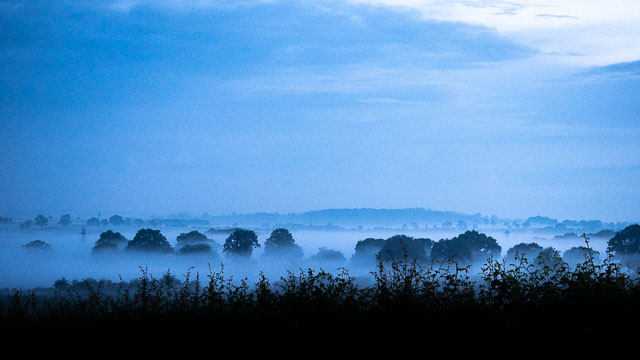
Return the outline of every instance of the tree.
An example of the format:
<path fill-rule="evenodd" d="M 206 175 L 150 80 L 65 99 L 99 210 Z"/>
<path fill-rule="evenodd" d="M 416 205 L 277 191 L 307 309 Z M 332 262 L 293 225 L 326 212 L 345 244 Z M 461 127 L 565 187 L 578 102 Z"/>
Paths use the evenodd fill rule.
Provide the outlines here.
<path fill-rule="evenodd" d="M 384 241 L 383 246 L 378 253 L 381 260 L 386 261 L 403 261 L 406 254 L 406 260 L 409 261 L 426 262 L 428 259 L 427 249 L 431 249 L 432 240 L 428 239 L 417 239 L 404 235 L 395 235 Z"/>
<path fill-rule="evenodd" d="M 130 251 L 154 252 L 161 253 L 169 253 L 174 251 L 164 235 L 159 230 L 145 229 L 140 229 L 136 234 L 133 240 L 129 241 L 125 250 Z"/>
<path fill-rule="evenodd" d="M 562 256 L 563 261 L 573 266 L 584 262 L 589 261 L 590 257 L 593 258 L 594 263 L 600 263 L 599 252 L 584 246 L 577 246 L 565 251 Z"/>
<path fill-rule="evenodd" d="M 552 270 L 558 270 L 564 263 L 560 254 L 557 250 L 552 247 L 547 247 L 542 250 L 535 258 L 535 265 L 541 268 L 547 267 Z"/>
<path fill-rule="evenodd" d="M 89 219 L 88 219 L 86 223 L 87 226 L 99 226 L 100 224 L 100 220 L 98 218 L 94 217 L 93 217 Z"/>
<path fill-rule="evenodd" d="M 124 220 L 122 216 L 118 215 L 114 215 L 109 218 L 109 223 L 115 226 L 118 226 L 123 224 L 124 222 Z"/>
<path fill-rule="evenodd" d="M 33 221 L 31 220 L 26 220 L 26 221 L 20 224 L 19 227 L 20 230 L 26 230 L 31 228 L 33 224 Z"/>
<path fill-rule="evenodd" d="M 203 234 L 198 231 L 195 230 L 188 233 L 182 233 L 176 237 L 176 241 L 179 243 L 184 242 L 192 242 L 190 243 L 204 242 L 209 241 L 209 240 L 206 235 Z"/>
<path fill-rule="evenodd" d="M 346 262 L 346 258 L 344 257 L 343 253 L 337 250 L 329 249 L 321 247 L 317 254 L 313 255 L 311 258 L 312 261 L 321 262 Z"/>
<path fill-rule="evenodd" d="M 200 243 L 201 244 L 196 244 L 192 245 L 188 244 L 181 247 L 177 254 L 184 255 L 207 254 L 211 254 L 214 252 L 213 251 L 212 247 L 208 244 Z"/>
<path fill-rule="evenodd" d="M 377 255 L 384 245 L 385 240 L 380 238 L 367 238 L 357 242 L 355 248 L 355 252 L 352 258 L 352 261 L 360 263 L 371 263 L 375 261 Z"/>
<path fill-rule="evenodd" d="M 48 223 L 48 218 L 42 215 L 38 215 L 34 220 L 34 221 L 37 226 L 43 227 L 47 225 Z"/>
<path fill-rule="evenodd" d="M 294 258 L 302 258 L 304 255 L 301 247 L 298 246 L 289 230 L 284 228 L 279 228 L 272 231 L 269 237 L 265 242 L 265 256 L 272 257 L 282 256 Z"/>
<path fill-rule="evenodd" d="M 106 250 L 117 250 L 120 245 L 128 244 L 128 240 L 119 232 L 113 232 L 112 230 L 108 230 L 102 233 L 101 233 L 99 238 L 96 242 L 92 250 L 94 252 L 102 252 Z"/>
<path fill-rule="evenodd" d="M 107 226 L 109 225 L 109 220 L 107 219 L 102 219 L 100 223 L 102 224 L 100 225 Z"/>
<path fill-rule="evenodd" d="M 66 214 L 61 216 L 59 221 L 58 224 L 65 226 L 66 226 L 70 225 L 72 220 L 71 221 L 71 216 L 68 214 Z"/>
<path fill-rule="evenodd" d="M 238 229 L 231 233 L 227 238 L 223 247 L 223 251 L 229 254 L 244 257 L 250 257 L 254 248 L 260 247 L 260 244 L 258 242 L 257 236 L 254 231 L 250 230 L 242 229 Z"/>
<path fill-rule="evenodd" d="M 616 233 L 615 236 L 608 241 L 608 249 L 616 253 L 616 255 L 620 254 L 627 255 L 636 254 L 640 254 L 640 225 L 636 224 L 633 224 Z"/>
<path fill-rule="evenodd" d="M 507 261 L 515 261 L 516 253 L 521 258 L 526 258 L 530 262 L 535 259 L 535 258 L 543 249 L 543 247 L 534 242 L 530 243 L 524 243 L 524 242 L 516 245 L 511 248 L 507 251 Z"/>
<path fill-rule="evenodd" d="M 48 250 L 51 249 L 51 245 L 41 240 L 34 240 L 22 246 L 23 248 L 28 249 L 44 250 Z"/>
<path fill-rule="evenodd" d="M 431 255 L 432 259 L 440 261 L 450 260 L 461 262 L 483 261 L 492 256 L 499 256 L 501 252 L 501 248 L 495 239 L 482 233 L 472 230 L 459 235 L 451 239 L 444 239 L 437 242 L 433 245 Z"/>

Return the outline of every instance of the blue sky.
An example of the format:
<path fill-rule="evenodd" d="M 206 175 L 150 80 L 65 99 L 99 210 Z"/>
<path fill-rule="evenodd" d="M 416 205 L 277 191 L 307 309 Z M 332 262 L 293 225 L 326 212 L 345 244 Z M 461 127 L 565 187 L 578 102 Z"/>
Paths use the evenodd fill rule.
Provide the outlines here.
<path fill-rule="evenodd" d="M 627 38 L 637 30 L 632 19 L 639 11 L 633 3 L 615 0 L 628 11 L 586 11 L 577 1 L 574 7 L 530 2 L 478 2 L 478 6 L 448 6 L 453 2 L 371 1 L 137 1 L 0 1 L 0 183 L 2 194 L 0 213 L 22 215 L 72 213 L 81 216 L 116 213 L 141 216 L 184 211 L 218 213 L 266 211 L 286 212 L 345 207 L 419 207 L 518 217 L 541 214 L 562 218 L 599 218 L 605 220 L 637 220 L 640 216 L 640 125 L 640 52 Z M 588 34 L 593 42 L 578 41 Z"/>

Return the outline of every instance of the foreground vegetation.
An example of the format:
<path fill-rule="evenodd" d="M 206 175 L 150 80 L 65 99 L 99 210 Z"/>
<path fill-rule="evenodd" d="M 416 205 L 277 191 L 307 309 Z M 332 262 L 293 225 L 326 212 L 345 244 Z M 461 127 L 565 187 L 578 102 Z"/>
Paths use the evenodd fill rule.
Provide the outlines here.
<path fill-rule="evenodd" d="M 634 327 L 640 317 L 640 283 L 637 275 L 624 270 L 611 253 L 601 262 L 594 261 L 594 254 L 586 237 L 585 260 L 573 268 L 562 261 L 534 264 L 516 253 L 514 263 L 489 258 L 482 268 L 479 280 L 473 280 L 469 269 L 452 262 L 426 267 L 415 261 L 379 262 L 371 286 L 360 286 L 345 268 L 335 275 L 325 271 L 308 270 L 292 273 L 273 283 L 263 275 L 255 284 L 225 277 L 224 270 L 209 273 L 205 279 L 198 274 L 188 274 L 183 282 L 168 274 L 158 279 L 143 270 L 139 279 L 130 283 L 111 284 L 118 288 L 106 292 L 103 284 L 57 282 L 54 297 L 41 298 L 32 293 L 17 292 L 2 299 L 0 310 L 1 327 L 13 330 L 14 341 L 30 342 L 36 336 L 53 342 L 71 336 L 83 343 L 103 346 L 110 341 L 130 337 L 150 346 L 160 346 L 163 338 L 198 347 L 204 340 L 230 344 L 264 344 L 284 340 L 288 346 L 317 343 L 328 337 L 339 343 L 383 339 L 390 344 L 439 339 L 443 341 L 488 341 L 493 347 L 498 340 L 531 346 L 535 339 L 558 337 L 562 338 L 609 337 L 623 338 L 635 334 Z"/>

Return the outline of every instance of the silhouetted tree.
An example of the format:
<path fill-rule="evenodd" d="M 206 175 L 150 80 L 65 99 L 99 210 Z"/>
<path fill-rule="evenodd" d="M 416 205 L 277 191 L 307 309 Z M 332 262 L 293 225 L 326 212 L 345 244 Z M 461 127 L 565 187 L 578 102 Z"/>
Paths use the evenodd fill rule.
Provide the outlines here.
<path fill-rule="evenodd" d="M 51 245 L 41 240 L 34 240 L 22 246 L 23 248 L 30 249 L 46 250 L 51 249 Z"/>
<path fill-rule="evenodd" d="M 265 256 L 271 257 L 282 256 L 292 258 L 302 258 L 304 255 L 302 249 L 298 246 L 289 230 L 284 228 L 279 228 L 272 231 L 269 237 L 265 242 Z"/>
<path fill-rule="evenodd" d="M 565 251 L 562 255 L 562 259 L 567 263 L 573 266 L 577 264 L 583 263 L 589 259 L 590 255 L 595 263 L 600 263 L 599 252 L 584 246 L 577 246 Z"/>
<path fill-rule="evenodd" d="M 100 225 L 107 226 L 109 225 L 109 220 L 107 219 L 102 219 L 100 223 L 102 224 Z"/>
<path fill-rule="evenodd" d="M 376 256 L 384 245 L 385 239 L 367 238 L 357 242 L 355 248 L 355 252 L 352 258 L 352 261 L 363 264 L 364 263 L 372 263 L 376 260 Z"/>
<path fill-rule="evenodd" d="M 58 224 L 65 226 L 66 226 L 70 225 L 72 220 L 70 215 L 68 214 L 66 214 L 61 216 L 59 221 Z"/>
<path fill-rule="evenodd" d="M 258 243 L 257 236 L 253 230 L 238 229 L 231 233 L 228 238 L 227 238 L 223 247 L 223 251 L 231 255 L 247 257 L 250 257 L 254 248 L 260 247 L 260 244 Z"/>
<path fill-rule="evenodd" d="M 329 249 L 321 247 L 316 255 L 311 256 L 311 261 L 324 262 L 345 262 L 346 260 L 343 253 L 337 250 Z"/>
<path fill-rule="evenodd" d="M 636 224 L 633 224 L 617 232 L 613 238 L 608 241 L 608 246 L 609 250 L 614 251 L 616 255 L 621 254 L 640 254 L 640 225 Z"/>
<path fill-rule="evenodd" d="M 120 245 L 128 244 L 128 240 L 119 232 L 113 232 L 112 230 L 108 230 L 102 233 L 101 232 L 99 239 L 96 241 L 92 251 L 97 252 L 112 250 L 117 250 Z"/>
<path fill-rule="evenodd" d="M 124 220 L 122 216 L 118 215 L 114 215 L 109 218 L 109 223 L 115 226 L 118 226 L 123 224 L 124 222 Z"/>
<path fill-rule="evenodd" d="M 443 261 L 451 259 L 460 262 L 484 261 L 491 256 L 500 256 L 501 248 L 495 239 L 482 233 L 472 230 L 459 235 L 449 240 L 445 239 L 439 241 L 434 244 L 432 249 L 431 256 L 432 260 Z"/>
<path fill-rule="evenodd" d="M 22 230 L 30 229 L 32 227 L 33 223 L 33 221 L 31 220 L 26 220 L 26 221 L 22 223 L 19 225 L 19 229 Z"/>
<path fill-rule="evenodd" d="M 159 230 L 147 229 L 140 229 L 136 234 L 133 240 L 129 241 L 126 248 L 127 251 L 141 251 L 148 252 L 169 253 L 174 251 L 164 235 Z"/>
<path fill-rule="evenodd" d="M 201 242 L 205 242 L 209 240 L 206 236 L 198 231 L 195 230 L 188 233 L 182 233 L 176 237 L 176 241 L 179 243 L 184 242 L 189 242 L 194 243 Z"/>
<path fill-rule="evenodd" d="M 100 220 L 98 218 L 94 217 L 93 217 L 89 219 L 88 219 L 86 223 L 89 226 L 99 226 L 100 224 Z"/>
<path fill-rule="evenodd" d="M 508 261 L 515 261 L 516 252 L 520 258 L 525 257 L 530 264 L 534 261 L 536 257 L 543 249 L 543 247 L 534 242 L 530 243 L 524 243 L 524 242 L 516 245 L 509 249 L 506 256 Z"/>
<path fill-rule="evenodd" d="M 550 268 L 552 270 L 558 270 L 564 263 L 560 254 L 557 250 L 552 247 L 547 247 L 542 250 L 535 258 L 535 265 L 541 268 L 546 267 Z"/>
<path fill-rule="evenodd" d="M 214 253 L 212 248 L 209 244 L 201 243 L 200 244 L 196 244 L 192 245 L 189 244 L 185 245 L 179 249 L 178 254 L 185 255 L 206 254 L 210 254 Z"/>
<path fill-rule="evenodd" d="M 42 215 L 38 215 L 34 220 L 34 221 L 37 226 L 43 227 L 47 225 L 48 223 L 48 218 Z"/>
<path fill-rule="evenodd" d="M 66 281 L 66 278 L 62 277 L 64 278 L 59 279 L 54 282 L 54 288 L 58 290 L 67 290 L 70 285 L 71 285 L 67 279 Z"/>
<path fill-rule="evenodd" d="M 395 235 L 384 241 L 383 246 L 378 253 L 381 260 L 386 261 L 404 261 L 406 254 L 406 260 L 409 261 L 426 262 L 428 258 L 427 250 L 431 248 L 432 241 L 429 239 L 417 239 L 404 235 Z"/>

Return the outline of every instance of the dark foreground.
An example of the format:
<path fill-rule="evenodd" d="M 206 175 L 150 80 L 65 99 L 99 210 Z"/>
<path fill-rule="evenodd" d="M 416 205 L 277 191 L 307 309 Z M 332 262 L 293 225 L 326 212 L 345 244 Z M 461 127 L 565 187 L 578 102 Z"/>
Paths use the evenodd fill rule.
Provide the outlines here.
<path fill-rule="evenodd" d="M 561 262 L 532 265 L 523 260 L 511 265 L 490 261 L 483 267 L 481 281 L 471 281 L 467 270 L 450 263 L 436 268 L 401 262 L 379 267 L 373 287 L 358 287 L 347 273 L 336 275 L 311 271 L 291 274 L 275 284 L 264 278 L 255 284 L 231 282 L 221 273 L 212 273 L 202 279 L 196 277 L 177 283 L 169 277 L 157 279 L 145 273 L 132 285 L 120 285 L 110 289 L 87 285 L 82 291 L 69 287 L 58 288 L 54 297 L 42 298 L 25 292 L 3 297 L 0 321 L 4 334 L 3 342 L 17 348 L 57 353 L 81 354 L 112 353 L 177 354 L 268 353 L 283 354 L 301 351 L 308 355 L 319 353 L 329 354 L 393 352 L 400 353 L 412 352 L 450 354 L 515 350 L 543 353 L 558 345 L 575 352 L 587 352 L 604 347 L 614 352 L 628 348 L 639 336 L 640 312 L 640 284 L 637 277 L 625 272 L 610 258 L 597 265 L 589 258 L 574 269 Z"/>

